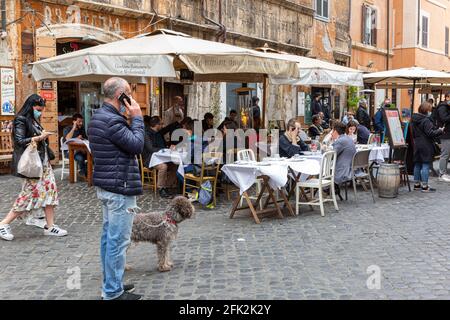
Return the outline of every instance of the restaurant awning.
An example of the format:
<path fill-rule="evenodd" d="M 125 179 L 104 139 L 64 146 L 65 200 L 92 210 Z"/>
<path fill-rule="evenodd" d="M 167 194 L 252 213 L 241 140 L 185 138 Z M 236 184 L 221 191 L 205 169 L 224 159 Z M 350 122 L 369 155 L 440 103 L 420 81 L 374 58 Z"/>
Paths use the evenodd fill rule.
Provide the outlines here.
<path fill-rule="evenodd" d="M 403 68 L 378 72 L 365 74 L 363 77 L 365 83 L 374 84 L 378 87 L 399 88 L 404 88 L 408 87 L 413 89 L 413 91 L 419 86 L 429 84 L 445 84 L 450 83 L 450 73 L 439 71 L 431 70 L 419 67 L 411 67 L 409 68 Z M 411 114 L 413 111 L 415 94 L 413 94 L 411 104 Z"/>
<path fill-rule="evenodd" d="M 270 82 L 273 84 L 309 85 L 337 85 L 354 86 L 363 87 L 363 73 L 358 70 L 311 58 L 301 56 L 277 53 L 270 53 L 268 52 L 264 54 L 272 58 L 283 59 L 287 61 L 298 63 L 299 73 L 294 77 L 290 78 L 282 77 L 275 75 L 269 77 Z"/>
<path fill-rule="evenodd" d="M 398 85 L 411 84 L 415 81 L 416 85 L 422 84 L 435 83 L 450 83 L 450 73 L 439 71 L 431 70 L 419 67 L 412 67 L 410 68 L 403 68 L 372 73 L 364 74 L 363 78 L 365 83 L 371 84 L 382 85 L 391 85 L 389 86 Z"/>
<path fill-rule="evenodd" d="M 147 77 L 177 77 L 179 71 L 188 70 L 194 73 L 193 81 L 256 82 L 262 82 L 265 75 L 285 77 L 293 77 L 299 72 L 297 63 L 274 57 L 269 57 L 260 52 L 227 44 L 194 38 L 181 33 L 165 30 L 158 30 L 152 33 L 132 38 L 104 44 L 38 61 L 33 63 L 32 74 L 36 80 L 92 81 L 102 81 L 112 76 L 119 76 L 129 79 L 141 79 Z"/>

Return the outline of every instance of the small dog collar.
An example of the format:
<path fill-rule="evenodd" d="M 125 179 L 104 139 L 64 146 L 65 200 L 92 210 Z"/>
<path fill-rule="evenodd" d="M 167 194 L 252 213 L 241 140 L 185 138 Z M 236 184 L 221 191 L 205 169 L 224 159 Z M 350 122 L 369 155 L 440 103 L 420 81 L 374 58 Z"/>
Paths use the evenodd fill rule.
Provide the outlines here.
<path fill-rule="evenodd" d="M 168 215 L 166 215 L 166 221 L 171 224 L 176 225 L 177 223 L 173 218 Z"/>

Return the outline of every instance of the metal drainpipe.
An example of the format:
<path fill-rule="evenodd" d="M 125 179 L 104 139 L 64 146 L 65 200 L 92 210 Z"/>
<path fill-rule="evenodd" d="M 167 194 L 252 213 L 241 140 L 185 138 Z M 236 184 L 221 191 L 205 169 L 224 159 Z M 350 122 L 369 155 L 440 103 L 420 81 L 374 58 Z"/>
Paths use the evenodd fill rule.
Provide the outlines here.
<path fill-rule="evenodd" d="M 421 5 L 420 1 L 422 0 L 418 0 L 418 19 L 417 23 L 418 21 L 417 32 L 417 45 L 420 46 L 420 21 L 421 17 L 420 19 L 421 14 L 420 13 L 421 9 Z"/>
<path fill-rule="evenodd" d="M 202 0 L 201 3 L 201 14 L 204 19 L 209 22 L 219 27 L 219 30 L 216 36 L 218 42 L 221 38 L 221 42 L 225 42 L 226 38 L 226 29 L 224 25 L 213 20 L 206 16 L 205 7 L 205 0 Z M 219 17 L 223 16 L 222 15 L 221 8 L 221 0 L 219 3 Z"/>
<path fill-rule="evenodd" d="M 389 43 L 390 39 L 389 34 L 390 36 L 390 0 L 387 0 L 387 22 L 386 45 L 386 51 L 387 49 L 386 58 L 386 70 L 389 70 L 389 49 L 390 45 Z"/>
<path fill-rule="evenodd" d="M 6 32 L 6 0 L 1 0 L 1 30 Z"/>

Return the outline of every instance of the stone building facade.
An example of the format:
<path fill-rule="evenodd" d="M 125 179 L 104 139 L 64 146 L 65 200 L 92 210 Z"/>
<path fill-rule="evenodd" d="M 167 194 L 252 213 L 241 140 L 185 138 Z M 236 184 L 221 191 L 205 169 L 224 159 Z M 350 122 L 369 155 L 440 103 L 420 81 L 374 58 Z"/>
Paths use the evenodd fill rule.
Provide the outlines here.
<path fill-rule="evenodd" d="M 131 37 L 163 28 L 181 32 L 204 39 L 224 42 L 248 48 L 262 47 L 266 44 L 273 49 L 298 55 L 305 55 L 345 65 L 350 63 L 349 13 L 350 1 L 303 0 L 63 0 L 6 0 L 6 32 L 0 41 L 0 65 L 14 67 L 16 72 L 16 106 L 20 107 L 28 95 L 36 91 L 41 92 L 47 97 L 48 107 L 44 113 L 44 124 L 51 130 L 62 130 L 64 116 L 73 111 L 82 111 L 82 105 L 92 105 L 92 99 L 101 100 L 101 86 L 87 83 L 37 83 L 32 79 L 30 62 L 94 45 Z M 235 100 L 231 93 L 232 89 L 243 84 L 205 83 L 184 84 L 175 79 L 151 79 L 145 84 L 134 84 L 133 88 L 147 115 L 160 114 L 164 108 L 170 107 L 174 95 L 184 95 L 187 105 L 187 114 L 194 118 L 201 118 L 206 111 L 216 110 L 218 118 L 223 117 Z M 269 85 L 267 96 L 267 108 L 266 119 L 286 119 L 298 115 L 297 102 L 298 92 L 311 93 L 313 88 Z M 345 104 L 345 88 L 326 88 L 331 95 L 329 100 L 335 102 L 338 108 Z M 255 88 L 254 93 L 261 96 L 262 84 L 248 84 Z M 58 136 L 51 142 L 57 151 Z M 1 115 L 1 120 L 9 118 Z"/>

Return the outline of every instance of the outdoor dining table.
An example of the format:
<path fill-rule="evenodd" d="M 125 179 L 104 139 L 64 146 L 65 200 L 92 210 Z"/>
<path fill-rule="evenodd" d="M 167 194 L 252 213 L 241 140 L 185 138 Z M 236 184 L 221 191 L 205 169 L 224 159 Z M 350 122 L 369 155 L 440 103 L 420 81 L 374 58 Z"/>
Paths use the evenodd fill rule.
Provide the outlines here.
<path fill-rule="evenodd" d="M 184 164 L 182 164 L 187 162 L 187 152 L 180 151 L 168 149 L 163 149 L 159 151 L 154 153 L 153 152 L 149 165 L 149 169 L 162 163 L 167 163 L 171 162 L 179 165 L 177 171 L 180 175 L 184 176 Z"/>
<path fill-rule="evenodd" d="M 278 203 L 283 202 L 291 215 L 295 215 L 292 207 L 289 202 L 289 197 L 285 187 L 288 181 L 289 171 L 300 174 L 313 175 L 317 175 L 320 170 L 320 163 L 317 159 L 295 158 L 288 159 L 280 158 L 271 158 L 261 162 L 238 162 L 234 164 L 228 164 L 223 166 L 222 170 L 235 185 L 239 187 L 240 193 L 233 206 L 230 216 L 231 219 L 238 210 L 250 209 L 252 215 L 256 223 L 260 223 L 258 215 L 269 213 L 273 213 L 274 209 L 271 208 L 267 209 L 269 204 L 273 204 L 278 217 L 283 218 L 281 210 Z M 269 196 L 266 200 L 261 210 L 257 211 L 247 192 L 248 189 L 255 183 L 257 178 L 263 179 L 263 185 L 254 204 L 258 204 L 265 190 L 268 190 Z M 241 197 L 245 197 L 248 207 L 238 207 Z M 281 200 L 276 199 L 274 192 L 276 190 L 280 190 Z"/>
<path fill-rule="evenodd" d="M 363 150 L 366 148 L 370 149 L 371 151 L 369 155 L 369 162 L 376 162 L 380 163 L 385 161 L 385 159 L 389 158 L 390 147 L 389 144 L 382 144 L 381 146 L 367 145 L 356 145 L 357 150 Z"/>
<path fill-rule="evenodd" d="M 227 164 L 222 167 L 222 172 L 226 174 L 229 179 L 240 189 L 239 196 L 234 203 L 230 215 L 232 219 L 236 211 L 249 209 L 256 223 L 259 224 L 260 220 L 259 216 L 266 214 L 272 214 L 276 212 L 279 218 L 284 218 L 274 194 L 274 190 L 279 189 L 283 189 L 287 182 L 287 178 L 288 171 L 286 166 L 274 163 L 264 162 L 246 161 L 248 162 L 238 162 L 234 164 Z M 262 179 L 262 186 L 254 205 L 246 191 L 255 183 L 257 178 Z M 255 204 L 259 203 L 266 189 L 276 209 L 271 208 L 267 208 L 268 202 L 259 210 L 255 210 Z M 286 197 L 285 193 L 281 192 L 283 200 L 291 215 L 294 215 L 294 212 Z M 248 206 L 238 207 L 242 196 L 246 201 Z"/>
<path fill-rule="evenodd" d="M 86 179 L 89 187 L 93 185 L 93 161 L 91 151 L 89 147 L 89 141 L 85 140 L 82 142 L 69 142 L 67 143 L 69 154 L 69 182 L 74 184 L 75 180 L 75 174 L 74 157 L 75 151 L 84 151 L 87 155 L 87 175 Z"/>

